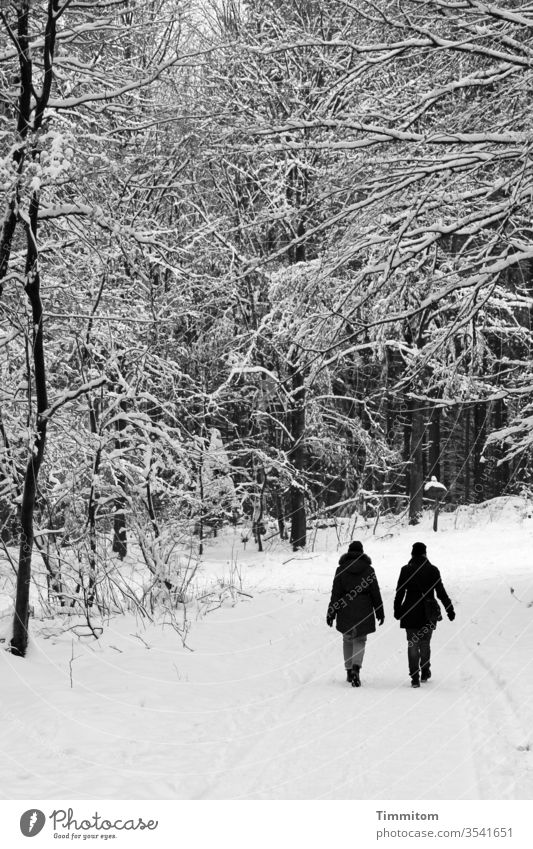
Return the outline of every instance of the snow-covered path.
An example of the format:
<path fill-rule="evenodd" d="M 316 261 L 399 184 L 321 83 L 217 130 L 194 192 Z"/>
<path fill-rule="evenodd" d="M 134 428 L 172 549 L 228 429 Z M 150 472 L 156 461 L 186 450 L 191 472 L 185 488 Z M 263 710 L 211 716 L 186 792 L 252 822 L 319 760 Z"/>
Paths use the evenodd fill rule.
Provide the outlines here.
<path fill-rule="evenodd" d="M 252 565 L 248 576 L 254 598 L 226 605 L 193 624 L 186 651 L 174 631 L 121 618 L 112 621 L 99 642 L 80 644 L 58 630 L 41 631 L 26 661 L 1 652 L 0 739 L 0 794 L 3 798 L 402 799 L 532 798 L 533 792 L 533 579 L 517 553 L 527 551 L 530 531 L 519 531 L 505 571 L 500 568 L 501 552 L 480 554 L 480 534 L 463 535 L 460 546 L 468 559 L 468 545 L 479 554 L 478 567 L 465 570 L 463 560 L 442 569 L 447 588 L 456 605 L 457 620 L 440 624 L 433 641 L 433 678 L 416 691 L 409 686 L 404 632 L 392 618 L 392 597 L 398 566 L 386 544 L 372 552 L 388 613 L 385 625 L 369 637 L 360 690 L 350 688 L 343 679 L 341 635 L 325 626 L 325 612 L 336 553 L 286 567 Z M 487 549 L 499 535 L 484 533 Z M 440 546 L 451 544 L 443 535 Z"/>
<path fill-rule="evenodd" d="M 299 659 L 285 668 L 289 646 L 296 638 L 288 634 L 287 645 L 278 645 L 278 668 L 265 676 L 263 688 L 273 696 L 248 713 L 243 705 L 232 719 L 236 746 L 230 743 L 217 770 L 203 795 L 209 798 L 251 796 L 255 798 L 410 798 L 479 797 L 479 792 L 470 743 L 467 706 L 456 666 L 457 640 L 451 641 L 434 679 L 418 691 L 411 690 L 407 676 L 403 635 L 393 622 L 369 639 L 362 689 L 355 690 L 346 684 L 342 667 L 341 639 L 337 633 L 304 635 L 298 641 Z M 316 615 L 316 599 L 303 599 L 300 609 L 302 627 Z M 324 600 L 320 599 L 319 615 L 322 619 Z M 244 730 L 251 738 L 241 741 Z"/>

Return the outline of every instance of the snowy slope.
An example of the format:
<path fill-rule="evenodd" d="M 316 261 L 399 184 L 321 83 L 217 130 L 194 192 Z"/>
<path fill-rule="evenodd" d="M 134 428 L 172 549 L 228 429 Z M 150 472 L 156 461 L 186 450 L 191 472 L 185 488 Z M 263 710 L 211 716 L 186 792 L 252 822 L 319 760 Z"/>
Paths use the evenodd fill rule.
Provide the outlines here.
<path fill-rule="evenodd" d="M 336 530 L 318 531 L 313 550 L 296 556 L 278 543 L 262 556 L 227 535 L 210 546 L 202 580 L 206 582 L 237 567 L 246 593 L 193 622 L 185 649 L 174 629 L 127 618 L 112 619 L 100 641 L 77 641 L 53 623 L 35 622 L 32 649 L 26 661 L 1 652 L 3 686 L 0 701 L 0 795 L 4 798 L 314 798 L 421 799 L 530 798 L 533 794 L 533 571 L 530 557 L 533 522 L 519 499 L 462 514 L 442 516 L 442 532 L 431 534 L 428 517 L 418 529 L 378 526 L 376 533 L 355 531 L 373 560 L 383 592 L 387 617 L 384 627 L 369 637 L 361 690 L 351 689 L 343 679 L 341 637 L 325 625 L 325 613 L 340 544 Z M 409 687 L 404 634 L 392 616 L 392 598 L 399 569 L 407 560 L 413 540 L 426 540 L 430 558 L 438 565 L 457 612 L 455 623 L 441 622 L 433 641 L 433 678 L 417 691 Z"/>

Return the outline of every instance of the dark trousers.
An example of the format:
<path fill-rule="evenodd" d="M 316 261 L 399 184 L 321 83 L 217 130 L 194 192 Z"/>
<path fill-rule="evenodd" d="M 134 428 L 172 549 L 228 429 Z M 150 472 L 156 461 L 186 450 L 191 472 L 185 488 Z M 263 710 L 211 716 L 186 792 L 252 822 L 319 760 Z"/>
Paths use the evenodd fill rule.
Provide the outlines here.
<path fill-rule="evenodd" d="M 420 672 L 430 672 L 430 643 L 434 628 L 428 625 L 418 629 L 406 629 L 406 633 L 408 644 L 408 655 L 409 673 L 411 677 L 418 677 Z"/>

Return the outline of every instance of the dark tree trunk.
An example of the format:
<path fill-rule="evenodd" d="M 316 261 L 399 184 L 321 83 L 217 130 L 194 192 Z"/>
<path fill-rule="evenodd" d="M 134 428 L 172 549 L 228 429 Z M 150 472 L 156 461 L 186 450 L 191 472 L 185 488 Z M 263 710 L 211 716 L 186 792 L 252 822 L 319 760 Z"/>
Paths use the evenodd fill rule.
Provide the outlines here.
<path fill-rule="evenodd" d="M 91 606 L 94 600 L 97 570 L 97 544 L 96 523 L 97 501 L 98 494 L 96 490 L 95 482 L 99 472 L 101 453 L 100 446 L 96 451 L 93 463 L 93 480 L 91 486 L 87 513 L 89 540 L 89 591 L 87 599 L 88 605 Z"/>
<path fill-rule="evenodd" d="M 289 425 L 292 441 L 289 455 L 296 472 L 296 481 L 290 486 L 290 500 L 291 524 L 290 541 L 294 550 L 302 548 L 306 545 L 306 523 L 305 496 L 303 478 L 304 465 L 305 403 L 305 391 L 303 371 L 300 364 L 293 360 L 290 366 L 292 400 Z M 308 184 L 308 173 L 298 162 L 294 162 L 288 172 L 286 192 L 288 201 L 294 208 L 299 210 L 299 216 L 292 235 L 297 237 L 297 243 L 290 248 L 288 255 L 290 264 L 306 261 L 307 255 L 305 238 L 306 228 L 303 207 L 307 200 Z"/>
<path fill-rule="evenodd" d="M 474 407 L 473 471 L 474 483 L 474 498 L 477 503 L 482 502 L 485 498 L 485 485 L 484 464 L 482 461 L 482 453 L 486 437 L 487 413 L 487 405 L 483 403 L 476 403 Z"/>
<path fill-rule="evenodd" d="M 282 540 L 287 540 L 287 534 L 285 524 L 284 514 L 283 507 L 282 498 L 279 492 L 276 492 L 274 498 L 275 508 L 279 532 L 280 538 Z"/>
<path fill-rule="evenodd" d="M 93 461 L 92 477 L 87 510 L 87 514 L 89 541 L 89 590 L 87 600 L 89 607 L 94 603 L 97 573 L 97 531 L 96 522 L 97 518 L 98 488 L 97 482 L 100 469 L 102 451 L 101 442 L 95 438 L 99 435 L 99 410 L 98 401 L 88 394 L 88 407 L 90 432 L 95 439 L 97 445 Z M 93 324 L 93 318 L 101 300 L 107 276 L 104 273 L 92 310 L 92 315 L 88 322 L 85 338 L 85 345 L 80 348 L 80 370 L 84 381 L 86 380 L 85 371 L 85 363 L 90 364 L 90 341 Z"/>
<path fill-rule="evenodd" d="M 198 531 L 199 541 L 198 552 L 199 556 L 202 556 L 204 552 L 204 498 L 203 473 L 203 449 L 202 451 L 198 473 L 198 478 L 200 501 L 200 513 L 198 525 Z"/>
<path fill-rule="evenodd" d="M 28 639 L 29 598 L 31 575 L 31 563 L 34 540 L 34 514 L 38 477 L 43 458 L 46 441 L 47 420 L 44 414 L 48 406 L 43 331 L 43 313 L 40 292 L 40 276 L 37 262 L 36 239 L 38 201 L 35 195 L 32 200 L 30 212 L 30 222 L 26 225 L 27 233 L 26 290 L 32 312 L 33 338 L 33 361 L 35 390 L 37 398 L 37 415 L 36 428 L 32 451 L 25 470 L 20 517 L 21 529 L 13 634 L 10 645 L 12 653 L 22 657 L 26 654 Z"/>
<path fill-rule="evenodd" d="M 403 437 L 403 448 L 402 455 L 404 463 L 404 485 L 406 495 L 410 496 L 411 486 L 411 477 L 410 454 L 411 438 L 412 424 L 408 408 L 406 408 L 404 412 Z"/>
<path fill-rule="evenodd" d="M 264 509 L 264 495 L 267 483 L 267 476 L 263 467 L 259 467 L 256 477 L 256 481 L 260 486 L 257 505 L 254 509 L 252 521 L 252 533 L 258 548 L 259 553 L 263 551 L 262 538 L 264 531 L 263 521 Z"/>
<path fill-rule="evenodd" d="M 295 469 L 297 481 L 291 484 L 290 493 L 291 526 L 290 541 L 294 550 L 304 547 L 306 543 L 306 523 L 305 496 L 302 478 L 302 473 L 304 469 L 304 447 L 303 442 L 305 430 L 305 391 L 303 374 L 297 366 L 293 365 L 291 369 L 292 375 L 292 407 L 290 415 L 290 429 L 293 446 L 289 453 L 290 459 Z"/>
<path fill-rule="evenodd" d="M 96 524 L 98 493 L 97 486 L 98 475 L 100 470 L 101 450 L 101 446 L 98 444 L 93 461 L 92 478 L 87 510 L 87 516 L 89 540 L 89 587 L 87 599 L 88 607 L 93 604 L 95 593 L 97 569 L 97 541 Z M 98 422 L 96 410 L 90 395 L 88 401 L 90 430 L 91 434 L 96 437 L 98 430 Z"/>
<path fill-rule="evenodd" d="M 149 477 L 147 477 L 146 484 L 146 505 L 152 528 L 155 538 L 159 538 L 160 532 L 156 514 L 153 501 L 153 498 L 150 481 Z"/>
<path fill-rule="evenodd" d="M 428 477 L 435 476 L 439 481 L 441 476 L 440 459 L 440 429 L 441 411 L 439 407 L 433 406 L 431 414 L 429 429 L 429 438 Z"/>
<path fill-rule="evenodd" d="M 121 499 L 116 501 L 115 506 L 115 511 L 113 523 L 113 533 L 112 550 L 122 560 L 127 556 L 127 539 L 126 522 L 123 507 L 123 500 Z"/>
<path fill-rule="evenodd" d="M 471 441 L 470 437 L 471 419 L 471 410 L 468 406 L 465 411 L 464 428 L 465 433 L 464 440 L 465 452 L 464 454 L 465 458 L 464 463 L 465 473 L 464 492 L 465 502 L 470 504 L 471 486 Z"/>
<path fill-rule="evenodd" d="M 419 401 L 413 399 L 410 403 L 411 428 L 410 449 L 410 478 L 409 501 L 409 524 L 413 525 L 418 523 L 422 512 L 423 488 L 424 484 L 423 471 L 423 443 L 425 430 L 424 421 L 424 413 Z"/>
<path fill-rule="evenodd" d="M 122 561 L 127 555 L 127 539 L 125 509 L 125 494 L 126 482 L 123 474 L 119 472 L 117 475 L 117 479 L 121 492 L 115 499 L 113 526 L 113 534 L 112 549 Z M 117 434 L 115 438 L 115 449 L 119 451 L 123 449 L 125 444 L 122 435 L 126 427 L 126 420 L 123 414 L 125 407 L 125 401 L 119 400 L 119 409 L 120 411 L 115 424 Z"/>
<path fill-rule="evenodd" d="M 28 638 L 29 596 L 31 576 L 31 563 L 34 541 L 34 514 L 38 480 L 46 443 L 47 423 L 45 412 L 48 408 L 43 328 L 43 319 L 37 241 L 39 194 L 35 191 L 31 197 L 27 218 L 20 219 L 17 210 L 18 188 L 15 197 L 11 200 L 3 228 L 0 249 L 0 283 L 7 272 L 12 242 L 17 220 L 21 220 L 26 236 L 25 290 L 30 305 L 32 316 L 34 382 L 37 404 L 35 432 L 32 449 L 25 471 L 20 514 L 21 530 L 13 633 L 10 645 L 12 653 L 22 657 L 26 654 Z M 16 40 L 20 70 L 20 84 L 18 106 L 17 132 L 21 141 L 27 139 L 31 121 L 31 100 L 33 88 L 33 74 L 31 54 L 29 46 L 29 2 L 24 2 L 17 7 L 17 33 Z M 44 72 L 41 93 L 36 98 L 32 129 L 36 134 L 41 128 L 45 109 L 49 99 L 53 76 L 53 62 L 58 6 L 58 0 L 51 0 L 48 5 L 48 11 L 43 54 Z M 12 155 L 19 175 L 22 171 L 25 146 L 21 143 Z M 32 158 L 37 154 L 33 147 Z"/>
<path fill-rule="evenodd" d="M 395 418 L 394 399 L 391 393 L 387 390 L 384 396 L 384 412 L 386 428 L 386 442 L 389 447 L 393 448 L 395 444 L 395 433 L 394 428 Z M 387 366 L 384 370 L 382 381 L 387 388 L 389 384 L 390 364 L 390 356 L 387 348 L 386 355 Z M 384 481 L 384 487 L 387 492 L 391 492 L 392 473 L 390 469 L 386 471 Z M 384 508 L 388 511 L 394 510 L 395 506 L 395 499 L 387 497 L 384 500 Z"/>
<path fill-rule="evenodd" d="M 508 461 L 500 463 L 503 453 L 501 446 L 496 446 L 493 450 L 495 462 L 495 473 L 494 475 L 495 487 L 494 495 L 499 496 L 505 492 L 509 482 L 509 465 Z M 497 399 L 494 404 L 493 423 L 493 430 L 499 430 L 505 426 L 507 418 L 507 411 L 503 399 Z"/>
<path fill-rule="evenodd" d="M 436 532 L 438 531 L 438 519 L 440 507 L 440 500 L 436 499 L 434 508 L 433 525 L 433 531 Z"/>

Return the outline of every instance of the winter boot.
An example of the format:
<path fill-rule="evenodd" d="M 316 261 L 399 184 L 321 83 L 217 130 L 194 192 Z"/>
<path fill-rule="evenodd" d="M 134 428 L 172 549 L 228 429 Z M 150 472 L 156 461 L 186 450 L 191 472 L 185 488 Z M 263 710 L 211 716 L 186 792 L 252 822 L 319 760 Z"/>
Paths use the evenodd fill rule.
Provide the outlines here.
<path fill-rule="evenodd" d="M 414 674 L 416 675 L 411 676 L 411 686 L 414 688 L 419 688 L 420 686 L 420 679 L 418 674 Z"/>
<path fill-rule="evenodd" d="M 430 669 L 422 669 L 421 676 L 421 681 L 424 682 L 428 681 L 431 677 L 431 673 Z"/>
<path fill-rule="evenodd" d="M 346 669 L 346 678 L 347 682 L 351 684 L 352 682 L 353 669 Z"/>
<path fill-rule="evenodd" d="M 361 686 L 360 675 L 359 676 L 360 670 L 360 666 L 355 666 L 353 667 L 352 672 L 352 678 L 351 683 L 353 687 L 359 687 Z"/>

